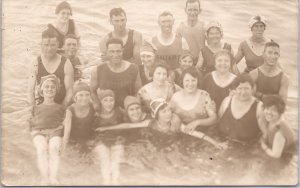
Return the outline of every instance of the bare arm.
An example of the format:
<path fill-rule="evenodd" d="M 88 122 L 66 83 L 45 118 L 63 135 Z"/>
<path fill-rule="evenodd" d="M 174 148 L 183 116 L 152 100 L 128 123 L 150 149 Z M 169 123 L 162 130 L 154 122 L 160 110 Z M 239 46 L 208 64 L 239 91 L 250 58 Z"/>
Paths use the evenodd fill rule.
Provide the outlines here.
<path fill-rule="evenodd" d="M 134 45 L 133 52 L 133 56 L 132 60 L 129 61 L 131 62 L 135 62 L 133 63 L 139 64 L 141 63 L 140 54 L 140 49 L 142 45 L 143 37 L 142 39 L 142 34 L 136 31 L 134 31 L 133 39 Z"/>
<path fill-rule="evenodd" d="M 253 69 L 255 70 L 252 70 L 249 74 L 255 84 L 253 88 L 254 94 L 255 97 L 261 100 L 263 96 L 263 94 L 261 92 L 257 91 L 257 88 L 256 83 L 258 76 L 258 69 Z"/>
<path fill-rule="evenodd" d="M 140 73 L 138 71 L 135 84 L 135 93 L 137 93 L 142 86 L 142 82 L 140 77 Z"/>
<path fill-rule="evenodd" d="M 234 56 L 235 64 L 238 64 L 244 56 L 241 46 L 241 44 L 238 49 L 237 54 Z"/>
<path fill-rule="evenodd" d="M 66 111 L 66 115 L 64 123 L 64 130 L 63 143 L 64 149 L 69 141 L 70 134 L 71 130 L 72 119 L 72 115 L 71 111 L 67 110 Z"/>
<path fill-rule="evenodd" d="M 288 78 L 284 73 L 281 81 L 281 86 L 279 92 L 279 94 L 285 102 L 286 104 L 288 95 L 289 79 Z"/>
<path fill-rule="evenodd" d="M 28 99 L 27 103 L 28 101 L 29 106 L 34 106 L 35 102 L 35 89 L 36 83 L 37 71 L 38 67 L 37 60 L 36 60 L 32 62 L 29 69 L 28 86 L 27 97 Z"/>
<path fill-rule="evenodd" d="M 98 67 L 97 66 L 92 70 L 91 74 L 90 87 L 91 95 L 93 102 L 94 109 L 97 111 L 100 109 L 100 105 L 99 107 L 100 102 L 98 98 L 97 92 L 98 86 L 98 82 L 97 69 Z"/>
<path fill-rule="evenodd" d="M 274 137 L 272 148 L 270 148 L 265 144 L 263 140 L 261 140 L 261 146 L 264 151 L 271 157 L 276 158 L 280 158 L 282 154 L 284 147 L 286 141 L 283 135 L 279 132 L 277 132 Z"/>
<path fill-rule="evenodd" d="M 150 120 L 143 120 L 145 121 L 134 123 L 122 123 L 117 125 L 106 127 L 100 127 L 96 129 L 96 131 L 100 131 L 113 130 L 126 129 L 139 128 L 148 127 Z"/>
<path fill-rule="evenodd" d="M 197 65 L 196 63 L 196 67 L 199 71 L 202 67 L 203 65 L 203 59 L 202 52 L 200 49 Z"/>
<path fill-rule="evenodd" d="M 65 76 L 64 77 L 64 82 L 66 91 L 66 95 L 64 99 L 63 104 L 66 106 L 68 106 L 72 98 L 73 91 L 74 77 L 74 72 L 73 67 L 70 61 L 68 60 L 67 60 L 64 67 Z"/>

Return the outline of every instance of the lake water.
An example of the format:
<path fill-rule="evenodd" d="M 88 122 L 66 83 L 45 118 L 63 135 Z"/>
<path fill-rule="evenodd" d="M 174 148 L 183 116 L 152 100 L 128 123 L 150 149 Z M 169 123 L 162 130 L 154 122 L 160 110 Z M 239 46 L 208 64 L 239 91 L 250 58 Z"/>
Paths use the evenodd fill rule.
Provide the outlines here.
<path fill-rule="evenodd" d="M 27 120 L 29 114 L 26 99 L 28 68 L 30 63 L 40 52 L 41 32 L 45 29 L 47 24 L 55 19 L 55 6 L 62 1 L 54 0 L 50 1 L 38 0 L 4 0 L 2 19 L 3 26 L 2 59 L 2 183 L 9 185 L 35 185 L 38 181 L 39 174 L 37 169 L 35 151 L 29 132 Z M 167 167 L 162 171 L 158 170 L 148 170 L 134 160 L 129 160 L 121 166 L 122 174 L 121 183 L 125 185 L 133 184 L 138 185 L 145 184 L 180 185 L 184 184 L 197 185 L 223 185 L 242 184 L 246 185 L 261 184 L 294 184 L 298 182 L 298 157 L 294 156 L 287 162 L 271 161 L 263 156 L 261 149 L 253 148 L 249 154 L 245 155 L 244 149 L 237 146 L 226 151 L 218 151 L 204 144 L 200 144 L 201 148 L 193 152 L 193 156 L 187 159 L 177 160 L 178 153 L 167 154 L 176 161 L 186 161 L 182 166 L 179 162 L 175 167 L 162 160 L 154 164 Z M 224 41 L 230 42 L 236 52 L 240 42 L 250 36 L 250 31 L 247 25 L 250 17 L 259 14 L 263 15 L 269 19 L 265 35 L 281 44 L 281 54 L 280 61 L 284 70 L 290 78 L 288 105 L 286 117 L 294 129 L 298 131 L 298 12 L 298 0 L 263 0 L 201 0 L 202 10 L 201 19 L 206 21 L 217 20 L 223 25 L 224 35 Z M 100 59 L 98 44 L 101 37 L 112 29 L 108 19 L 110 8 L 121 7 L 127 12 L 128 26 L 143 33 L 144 38 L 149 39 L 158 32 L 157 17 L 163 10 L 170 10 L 175 15 L 175 27 L 185 19 L 184 7 L 185 1 L 163 0 L 159 1 L 151 0 L 90 0 L 68 0 L 73 8 L 73 16 L 76 22 L 81 38 L 81 56 L 88 57 L 89 63 L 83 74 L 89 79 L 91 69 Z M 59 174 L 62 184 L 69 185 L 101 185 L 100 171 L 91 154 L 83 155 L 79 154 L 74 150 L 70 149 L 68 153 L 62 156 L 61 166 Z M 134 159 L 135 147 L 141 149 L 135 146 L 130 146 L 126 157 Z"/>

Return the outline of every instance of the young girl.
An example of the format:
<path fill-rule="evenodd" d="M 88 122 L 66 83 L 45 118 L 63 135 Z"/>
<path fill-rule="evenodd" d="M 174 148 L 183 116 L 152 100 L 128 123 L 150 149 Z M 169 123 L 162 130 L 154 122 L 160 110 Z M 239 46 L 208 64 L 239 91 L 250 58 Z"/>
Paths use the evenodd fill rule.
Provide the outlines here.
<path fill-rule="evenodd" d="M 44 97 L 44 101 L 40 105 L 34 106 L 33 111 L 33 117 L 31 120 L 31 134 L 33 138 L 33 141 L 37 151 L 38 165 L 42 178 L 42 184 L 45 185 L 51 184 L 56 185 L 58 184 L 57 176 L 58 166 L 59 168 L 60 151 L 62 139 L 63 129 L 63 122 L 65 114 L 65 109 L 63 105 L 54 102 L 54 98 L 59 90 L 60 86 L 60 81 L 54 74 L 48 75 L 41 78 L 41 83 L 39 89 L 40 94 Z"/>
<path fill-rule="evenodd" d="M 119 177 L 120 173 L 119 164 L 123 156 L 124 150 L 124 139 L 119 132 L 115 131 L 109 131 L 111 132 L 96 133 L 96 145 L 95 150 L 100 160 L 101 166 L 101 171 L 103 180 L 103 184 L 106 185 L 115 184 L 113 185 L 119 184 Z M 99 128 L 115 125 L 121 123 L 123 119 L 122 111 L 118 108 L 115 108 L 115 96 L 113 90 L 100 90 L 99 88 L 97 92 L 99 100 L 101 104 L 101 110 L 96 114 L 95 125 L 95 131 L 99 131 Z"/>
<path fill-rule="evenodd" d="M 65 148 L 70 139 L 81 144 L 85 144 L 92 136 L 92 126 L 94 119 L 94 109 L 91 103 L 91 98 L 89 85 L 84 82 L 78 82 L 74 84 L 73 93 L 73 97 L 74 103 L 67 108 L 66 114 L 64 131 L 63 144 L 64 148 Z"/>
<path fill-rule="evenodd" d="M 263 137 L 260 141 L 262 149 L 271 157 L 276 158 L 280 158 L 285 151 L 294 143 L 294 138 L 293 133 L 287 122 L 283 118 L 282 114 L 284 113 L 285 109 L 285 104 L 283 100 L 280 96 L 276 95 L 268 95 L 263 98 L 263 113 L 262 117 L 260 117 L 258 121 L 263 133 Z"/>

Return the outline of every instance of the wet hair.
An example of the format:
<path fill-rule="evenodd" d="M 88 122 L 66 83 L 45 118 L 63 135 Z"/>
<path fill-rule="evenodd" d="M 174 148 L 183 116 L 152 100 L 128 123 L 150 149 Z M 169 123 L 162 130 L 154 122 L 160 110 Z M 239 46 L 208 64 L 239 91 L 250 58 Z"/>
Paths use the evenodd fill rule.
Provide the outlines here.
<path fill-rule="evenodd" d="M 230 58 L 230 67 L 232 68 L 234 62 L 234 58 L 232 54 L 229 50 L 225 49 L 220 49 L 222 50 L 218 50 L 214 55 L 214 62 L 216 62 L 216 60 L 219 56 L 224 55 L 228 55 Z"/>
<path fill-rule="evenodd" d="M 111 9 L 109 15 L 111 20 L 113 16 L 118 16 L 124 14 L 126 18 L 126 14 L 125 11 L 121 8 L 115 8 Z"/>
<path fill-rule="evenodd" d="M 265 95 L 262 100 L 263 104 L 264 109 L 265 108 L 268 108 L 274 106 L 275 106 L 279 114 L 283 114 L 284 113 L 286 104 L 285 103 L 283 99 L 278 95 Z"/>
<path fill-rule="evenodd" d="M 120 44 L 123 49 L 123 41 L 119 39 L 115 38 L 111 38 L 107 40 L 106 44 L 106 48 L 109 48 L 107 47 L 111 44 Z"/>
<path fill-rule="evenodd" d="M 169 16 L 169 15 L 173 17 L 174 18 L 173 14 L 172 13 L 168 11 L 165 11 L 161 13 L 158 17 L 158 19 L 163 16 Z"/>
<path fill-rule="evenodd" d="M 168 65 L 167 65 L 165 61 L 161 60 L 157 60 L 154 64 L 152 69 L 150 73 L 150 76 L 153 76 L 155 71 L 156 71 L 156 69 L 160 67 L 166 69 L 167 73 L 167 77 L 169 75 L 169 71 L 170 69 Z"/>
<path fill-rule="evenodd" d="M 266 43 L 264 49 L 265 52 L 266 48 L 271 47 L 278 47 L 280 50 L 280 45 L 274 41 L 272 39 L 271 41 Z"/>
<path fill-rule="evenodd" d="M 52 28 L 48 27 L 47 29 L 42 32 L 42 39 L 47 38 L 57 38 L 55 39 L 59 40 L 59 36 L 57 32 Z"/>
<path fill-rule="evenodd" d="M 64 44 L 66 40 L 69 39 L 75 39 L 77 42 L 78 44 L 79 40 L 79 36 L 78 38 L 77 36 L 73 34 L 69 34 L 65 36 L 64 39 Z"/>
<path fill-rule="evenodd" d="M 189 3 L 193 3 L 197 2 L 199 6 L 199 9 L 201 9 L 200 6 L 200 0 L 187 0 L 186 3 L 186 7 L 187 7 Z"/>
<path fill-rule="evenodd" d="M 199 75 L 197 71 L 193 65 L 192 67 L 190 67 L 183 71 L 181 77 L 181 81 L 183 84 L 183 80 L 186 75 L 189 74 L 194 78 L 196 78 L 199 83 L 199 76 L 198 78 Z"/>
<path fill-rule="evenodd" d="M 239 75 L 235 78 L 234 83 L 234 87 L 237 88 L 240 84 L 245 83 L 249 83 L 253 89 L 254 83 L 254 82 L 251 77 L 248 73 L 243 73 Z"/>

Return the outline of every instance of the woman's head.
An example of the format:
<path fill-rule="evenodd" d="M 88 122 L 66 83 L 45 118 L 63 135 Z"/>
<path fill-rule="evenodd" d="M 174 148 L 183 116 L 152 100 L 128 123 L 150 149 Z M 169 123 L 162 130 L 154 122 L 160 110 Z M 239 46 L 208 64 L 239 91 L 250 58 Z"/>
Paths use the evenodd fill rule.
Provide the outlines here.
<path fill-rule="evenodd" d="M 146 41 L 145 41 L 143 45 L 140 49 L 140 54 L 141 60 L 144 65 L 149 68 L 153 66 L 155 58 L 155 54 L 157 49 L 154 45 Z"/>
<path fill-rule="evenodd" d="M 253 95 L 253 91 L 254 83 L 252 79 L 249 74 L 245 73 L 243 73 L 235 78 L 234 83 L 238 99 L 243 100 L 247 100 L 251 99 L 252 95 Z"/>
<path fill-rule="evenodd" d="M 169 68 L 164 61 L 160 61 L 160 62 L 154 64 L 151 75 L 153 76 L 153 82 L 159 85 L 161 85 L 165 84 L 165 80 L 166 82 L 168 77 L 169 72 Z"/>
<path fill-rule="evenodd" d="M 69 3 L 65 1 L 64 1 L 57 5 L 57 6 L 55 10 L 55 14 L 56 14 L 59 21 L 63 22 L 67 22 L 69 19 L 69 18 L 72 14 L 72 9 Z"/>
<path fill-rule="evenodd" d="M 252 33 L 253 36 L 258 37 L 262 37 L 264 33 L 264 31 L 266 28 L 266 22 L 267 22 L 265 18 L 261 16 L 258 15 L 256 16 L 251 17 L 248 24 L 250 29 L 251 29 Z"/>
<path fill-rule="evenodd" d="M 199 81 L 198 78 L 199 78 L 198 75 L 199 75 L 197 71 L 194 67 L 190 67 L 183 71 L 181 78 L 182 78 L 182 82 L 184 91 L 190 93 L 195 92 L 197 90 L 198 82 Z"/>
<path fill-rule="evenodd" d="M 286 104 L 285 103 L 283 99 L 278 95 L 267 95 L 262 98 L 263 106 L 264 110 L 263 111 L 265 117 L 268 122 L 278 121 L 276 120 L 280 119 L 281 115 L 284 113 Z"/>
<path fill-rule="evenodd" d="M 130 121 L 130 122 L 134 123 L 136 122 L 140 122 L 142 119 L 143 111 L 142 113 L 141 103 L 139 99 L 139 98 L 132 96 L 127 96 L 124 100 L 124 107 L 127 115 Z"/>
<path fill-rule="evenodd" d="M 172 113 L 171 109 L 169 105 L 164 99 L 160 98 L 157 99 L 153 100 L 152 100 L 150 104 L 150 106 L 152 113 L 152 117 L 160 121 L 169 122 L 171 121 L 172 117 Z"/>
<path fill-rule="evenodd" d="M 223 49 L 218 51 L 214 54 L 215 64 L 216 71 L 223 73 L 225 72 L 229 72 L 232 67 L 233 61 L 233 57 L 231 53 L 227 50 Z"/>
<path fill-rule="evenodd" d="M 115 95 L 113 91 L 108 89 L 106 90 L 102 90 L 98 89 L 97 91 L 99 102 L 100 100 L 101 108 L 102 110 L 107 112 L 111 112 L 114 108 L 115 104 Z"/>
<path fill-rule="evenodd" d="M 87 83 L 86 83 L 82 81 L 76 81 L 73 87 L 73 99 L 76 104 L 81 105 L 88 105 L 90 102 L 91 98 L 90 89 Z"/>
<path fill-rule="evenodd" d="M 184 50 L 179 59 L 179 62 L 181 66 L 181 69 L 185 70 L 186 69 L 190 67 L 192 67 L 193 63 L 193 55 L 189 52 L 191 51 L 188 51 Z"/>
<path fill-rule="evenodd" d="M 59 92 L 60 86 L 60 82 L 59 78 L 55 77 L 57 76 L 53 74 L 49 75 L 48 75 L 41 78 L 41 81 L 39 87 L 39 91 L 41 96 L 50 98 L 54 98 L 57 93 Z"/>
<path fill-rule="evenodd" d="M 223 31 L 222 27 L 220 23 L 216 21 L 213 21 L 209 23 L 206 28 L 206 36 L 208 43 L 219 43 L 221 40 L 223 36 Z"/>

